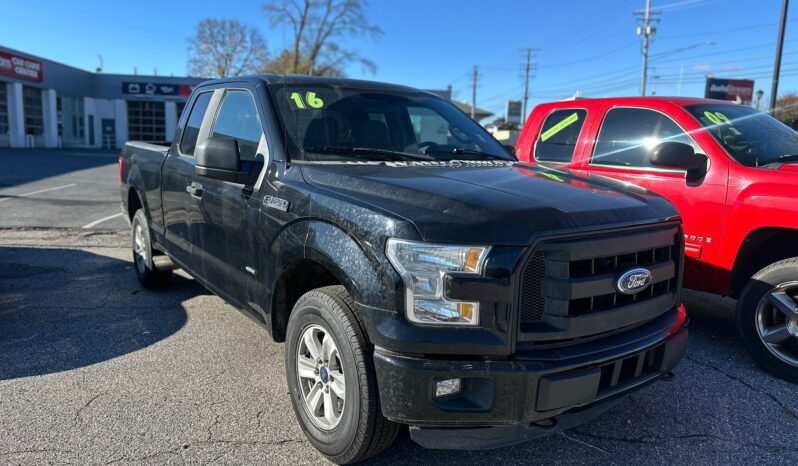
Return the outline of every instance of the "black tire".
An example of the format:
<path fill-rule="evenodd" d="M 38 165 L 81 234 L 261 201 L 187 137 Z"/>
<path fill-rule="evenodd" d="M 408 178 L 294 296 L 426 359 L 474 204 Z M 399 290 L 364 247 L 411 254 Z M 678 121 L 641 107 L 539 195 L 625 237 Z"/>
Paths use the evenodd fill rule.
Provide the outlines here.
<path fill-rule="evenodd" d="M 788 306 L 791 299 L 793 307 L 798 303 L 798 258 L 790 258 L 772 264 L 757 272 L 749 281 L 744 288 L 737 303 L 737 322 L 738 330 L 745 345 L 752 356 L 763 368 L 778 377 L 794 383 L 798 383 L 798 325 L 795 319 L 790 320 L 785 313 L 773 305 L 773 293 L 782 292 Z M 766 343 L 763 336 L 770 330 L 774 336 L 772 341 L 779 341 L 771 344 Z M 782 328 L 787 327 L 777 335 L 773 330 Z"/>
<path fill-rule="evenodd" d="M 293 309 L 288 322 L 285 352 L 286 375 L 293 409 L 301 427 L 312 445 L 329 459 L 337 464 L 351 464 L 381 453 L 394 442 L 400 426 L 386 419 L 381 411 L 371 351 L 363 330 L 355 314 L 353 301 L 343 286 L 330 286 L 311 291 L 301 296 Z M 321 428 L 316 424 L 320 418 L 312 419 L 304 390 L 309 390 L 315 383 L 306 379 L 300 380 L 298 367 L 299 351 L 305 346 L 303 335 L 312 329 L 329 332 L 332 339 L 340 358 L 339 371 L 345 376 L 344 399 L 337 425 L 328 429 Z M 315 382 L 322 387 L 322 382 Z"/>
<path fill-rule="evenodd" d="M 153 249 L 152 246 L 148 221 L 143 210 L 139 209 L 135 214 L 131 223 L 132 229 L 132 247 L 134 268 L 141 285 L 148 289 L 158 289 L 166 287 L 170 282 L 172 278 L 172 270 L 157 270 L 153 264 L 153 255 L 162 254 L 158 251 Z M 141 243 L 137 244 L 140 238 Z"/>

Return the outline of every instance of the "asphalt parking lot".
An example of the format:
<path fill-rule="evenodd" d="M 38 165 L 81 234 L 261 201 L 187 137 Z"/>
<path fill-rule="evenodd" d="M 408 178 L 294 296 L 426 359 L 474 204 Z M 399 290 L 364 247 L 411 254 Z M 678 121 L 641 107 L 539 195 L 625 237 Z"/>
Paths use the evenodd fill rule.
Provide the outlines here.
<path fill-rule="evenodd" d="M 266 332 L 182 273 L 162 292 L 144 291 L 138 284 L 130 262 L 129 235 L 119 213 L 115 154 L 32 151 L 0 151 L 0 464 L 322 464 L 326 461 L 307 443 L 293 416 L 285 382 L 282 345 L 272 342 Z M 426 451 L 413 443 L 405 431 L 392 449 L 373 464 L 746 464 L 798 462 L 798 388 L 761 372 L 736 340 L 732 300 L 689 291 L 683 296 L 691 317 L 691 340 L 688 356 L 677 369 L 675 380 L 655 384 L 631 396 L 604 416 L 574 430 L 510 448 L 481 452 Z"/>

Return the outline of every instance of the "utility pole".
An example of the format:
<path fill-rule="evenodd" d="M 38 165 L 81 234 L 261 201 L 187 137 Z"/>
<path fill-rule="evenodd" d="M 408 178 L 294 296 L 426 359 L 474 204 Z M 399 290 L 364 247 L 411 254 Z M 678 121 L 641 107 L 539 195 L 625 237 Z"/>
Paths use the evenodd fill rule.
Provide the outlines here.
<path fill-rule="evenodd" d="M 642 53 L 643 57 L 642 66 L 642 73 L 640 89 L 642 97 L 646 95 L 647 74 L 648 68 L 648 56 L 650 41 L 649 37 L 654 35 L 656 32 L 656 28 L 651 26 L 652 17 L 651 6 L 651 0 L 646 0 L 646 8 L 643 14 L 643 26 L 638 26 L 637 31 L 637 35 L 643 35 Z"/>
<path fill-rule="evenodd" d="M 522 126 L 524 124 L 527 117 L 527 109 L 528 95 L 529 83 L 531 67 L 531 61 L 532 49 L 527 47 L 526 52 L 526 62 L 524 76 L 524 93 L 522 110 L 521 121 Z"/>
<path fill-rule="evenodd" d="M 477 65 L 474 65 L 473 72 L 472 94 L 472 98 L 471 113 L 470 115 L 472 119 L 476 121 L 476 96 L 478 76 L 478 69 Z"/>
<path fill-rule="evenodd" d="M 780 24 L 775 61 L 773 78 L 772 83 L 772 89 L 770 97 L 770 103 L 768 111 L 771 115 L 775 114 L 778 88 L 782 54 L 788 6 L 788 0 L 783 0 L 782 4 Z"/>

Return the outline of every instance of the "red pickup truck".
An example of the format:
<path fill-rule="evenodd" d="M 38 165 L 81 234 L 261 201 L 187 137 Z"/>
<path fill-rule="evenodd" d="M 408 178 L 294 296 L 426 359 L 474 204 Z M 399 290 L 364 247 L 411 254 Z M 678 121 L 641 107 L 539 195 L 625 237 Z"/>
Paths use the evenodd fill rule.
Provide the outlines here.
<path fill-rule="evenodd" d="M 519 159 L 533 164 L 567 168 L 584 178 L 608 177 L 642 187 L 666 197 L 676 206 L 683 218 L 686 256 L 684 286 L 690 288 L 737 298 L 736 320 L 742 340 L 756 361 L 777 376 L 798 383 L 798 133 L 769 116 L 751 108 L 727 102 L 693 98 L 639 97 L 572 100 L 539 105 L 531 113 L 516 145 Z"/>

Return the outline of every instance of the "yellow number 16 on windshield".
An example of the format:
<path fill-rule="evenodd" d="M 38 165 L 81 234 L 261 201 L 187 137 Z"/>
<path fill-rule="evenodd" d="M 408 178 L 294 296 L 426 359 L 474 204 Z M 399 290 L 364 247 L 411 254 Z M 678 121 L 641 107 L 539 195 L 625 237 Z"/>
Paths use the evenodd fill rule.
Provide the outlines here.
<path fill-rule="evenodd" d="M 324 104 L 323 100 L 317 96 L 315 92 L 308 91 L 305 95 L 304 102 L 300 92 L 293 92 L 290 97 L 294 102 L 298 109 L 306 109 L 308 106 L 315 109 L 322 108 Z"/>

